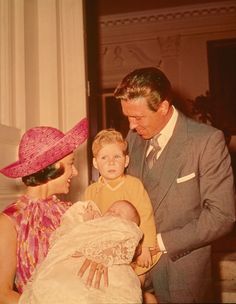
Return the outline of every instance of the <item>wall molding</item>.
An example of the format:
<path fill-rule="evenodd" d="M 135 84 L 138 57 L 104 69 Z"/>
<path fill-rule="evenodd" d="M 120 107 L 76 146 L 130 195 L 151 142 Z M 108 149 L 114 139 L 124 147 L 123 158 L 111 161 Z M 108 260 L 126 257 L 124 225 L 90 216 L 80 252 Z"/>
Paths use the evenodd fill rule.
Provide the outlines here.
<path fill-rule="evenodd" d="M 100 31 L 99 39 L 100 45 L 101 75 L 103 88 L 114 88 L 126 73 L 135 68 L 143 66 L 157 66 L 161 68 L 165 71 L 172 74 L 177 85 L 182 82 L 179 79 L 186 61 L 185 58 L 190 52 L 185 53 L 188 48 L 198 57 L 202 56 L 200 63 L 206 62 L 206 41 L 212 39 L 222 39 L 235 37 L 236 27 L 236 1 L 229 0 L 229 1 L 216 2 L 205 4 L 199 4 L 148 11 L 142 11 L 125 14 L 118 14 L 103 16 L 99 19 Z M 195 43 L 197 48 L 191 48 Z"/>
<path fill-rule="evenodd" d="M 236 5 L 235 1 L 229 1 L 227 2 L 218 2 L 206 4 L 184 6 L 165 9 L 154 10 L 138 12 L 138 13 L 121 14 L 104 16 L 100 17 L 100 26 L 101 28 L 121 26 L 122 25 L 128 25 L 140 23 L 143 24 L 148 24 L 158 22 L 167 22 L 177 20 L 178 22 L 181 20 L 187 20 L 198 17 L 204 17 L 221 16 L 236 14 Z"/>

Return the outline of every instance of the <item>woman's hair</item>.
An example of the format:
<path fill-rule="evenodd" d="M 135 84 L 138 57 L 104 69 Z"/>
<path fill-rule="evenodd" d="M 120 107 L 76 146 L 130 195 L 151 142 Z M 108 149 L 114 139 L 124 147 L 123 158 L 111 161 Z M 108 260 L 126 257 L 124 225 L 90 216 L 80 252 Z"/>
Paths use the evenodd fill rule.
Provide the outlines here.
<path fill-rule="evenodd" d="M 105 129 L 99 132 L 95 137 L 93 141 L 92 148 L 93 156 L 96 157 L 101 148 L 108 144 L 113 144 L 113 143 L 121 145 L 124 155 L 127 155 L 128 153 L 128 144 L 126 140 L 125 140 L 120 132 L 115 130 L 116 129 L 108 128 L 110 129 Z"/>
<path fill-rule="evenodd" d="M 54 163 L 39 171 L 30 175 L 22 177 L 22 179 L 23 183 L 27 186 L 32 186 L 32 187 L 44 184 L 51 180 L 55 179 L 64 174 L 64 166 L 60 163 L 59 169 L 56 165 L 56 163 Z"/>
<path fill-rule="evenodd" d="M 149 109 L 153 111 L 157 111 L 159 105 L 162 101 L 166 100 L 170 103 L 172 103 L 172 90 L 171 85 L 169 81 L 163 72 L 157 68 L 153 67 L 148 67 L 144 68 L 137 69 L 125 76 L 121 82 L 114 91 L 114 95 L 116 99 L 130 101 L 140 98 L 145 98 L 147 102 Z"/>

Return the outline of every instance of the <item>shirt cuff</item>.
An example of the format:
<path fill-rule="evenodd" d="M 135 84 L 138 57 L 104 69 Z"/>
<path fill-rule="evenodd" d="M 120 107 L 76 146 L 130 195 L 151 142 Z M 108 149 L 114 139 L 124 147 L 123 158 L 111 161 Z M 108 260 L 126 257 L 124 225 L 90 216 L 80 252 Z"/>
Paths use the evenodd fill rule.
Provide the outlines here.
<path fill-rule="evenodd" d="M 157 242 L 161 252 L 166 253 L 167 253 L 166 249 L 164 244 L 160 233 L 158 233 L 157 236 Z"/>

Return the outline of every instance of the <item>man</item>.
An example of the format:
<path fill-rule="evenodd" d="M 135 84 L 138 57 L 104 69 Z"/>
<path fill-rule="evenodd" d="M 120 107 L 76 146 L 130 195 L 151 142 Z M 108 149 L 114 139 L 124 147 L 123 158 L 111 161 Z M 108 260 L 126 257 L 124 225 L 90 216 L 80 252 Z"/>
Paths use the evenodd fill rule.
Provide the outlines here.
<path fill-rule="evenodd" d="M 129 144 L 130 161 L 128 172 L 142 180 L 152 201 L 158 234 L 157 239 L 160 251 L 165 252 L 150 273 L 155 293 L 161 303 L 209 303 L 212 299 L 208 292 L 212 290 L 211 283 L 211 243 L 231 230 L 235 221 L 235 208 L 233 178 L 229 155 L 222 132 L 210 126 L 198 123 L 186 117 L 172 105 L 172 89 L 169 81 L 162 71 L 153 67 L 135 70 L 126 76 L 117 87 L 114 94 L 121 102 L 123 114 L 128 118 L 130 129 L 127 137 Z"/>

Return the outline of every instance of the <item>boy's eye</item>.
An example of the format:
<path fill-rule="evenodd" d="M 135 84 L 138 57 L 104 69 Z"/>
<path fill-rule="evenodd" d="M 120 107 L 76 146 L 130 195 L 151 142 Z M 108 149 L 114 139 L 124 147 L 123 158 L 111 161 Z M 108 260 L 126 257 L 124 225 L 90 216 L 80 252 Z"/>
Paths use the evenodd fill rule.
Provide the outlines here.
<path fill-rule="evenodd" d="M 115 155 L 115 157 L 116 159 L 121 158 L 121 155 Z"/>

